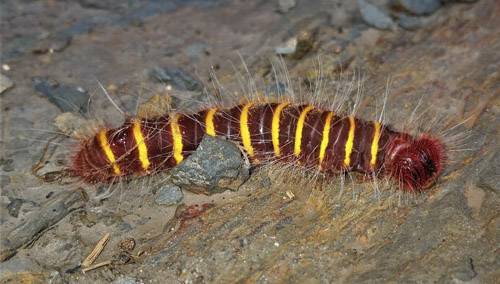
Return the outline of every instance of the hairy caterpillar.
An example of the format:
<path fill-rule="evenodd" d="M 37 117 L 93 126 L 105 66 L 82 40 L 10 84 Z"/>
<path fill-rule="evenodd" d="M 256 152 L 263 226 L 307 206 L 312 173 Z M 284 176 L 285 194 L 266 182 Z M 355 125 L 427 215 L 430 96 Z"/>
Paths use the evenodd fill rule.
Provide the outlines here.
<path fill-rule="evenodd" d="M 74 158 L 72 171 L 86 182 L 92 183 L 106 181 L 132 174 L 139 176 L 150 174 L 174 167 L 196 149 L 205 134 L 225 137 L 241 144 L 254 164 L 274 160 L 297 164 L 307 168 L 313 168 L 331 175 L 350 171 L 354 171 L 376 175 L 387 175 L 397 183 L 402 190 L 410 192 L 426 189 L 441 174 L 446 158 L 444 142 L 433 136 L 425 134 L 417 137 L 395 131 L 379 122 L 364 121 L 353 116 L 343 116 L 308 104 L 257 102 L 250 102 L 230 108 L 215 108 L 204 110 L 194 114 L 175 114 L 152 119 L 128 118 L 121 127 L 103 130 L 82 143 Z"/>

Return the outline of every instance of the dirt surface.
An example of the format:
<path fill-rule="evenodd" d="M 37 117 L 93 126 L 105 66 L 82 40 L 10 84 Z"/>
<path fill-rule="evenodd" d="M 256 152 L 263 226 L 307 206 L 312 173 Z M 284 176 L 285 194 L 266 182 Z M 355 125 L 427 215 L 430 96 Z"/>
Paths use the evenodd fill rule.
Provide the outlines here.
<path fill-rule="evenodd" d="M 5 283 L 256 283 L 500 283 L 500 174 L 500 6 L 496 0 L 485 0 L 472 3 L 448 3 L 427 16 L 407 15 L 419 23 L 403 30 L 397 19 L 406 19 L 401 7 L 391 7 L 384 1 L 372 1 L 395 22 L 382 31 L 365 24 L 356 1 L 283 2 L 279 9 L 275 1 L 150 1 L 44 1 L 3 1 L 1 5 L 2 67 L 0 170 L 1 202 L 1 280 Z M 319 77 L 325 85 L 318 98 L 331 100 L 339 83 L 348 87 L 351 77 L 362 78 L 363 94 L 358 115 L 371 120 L 380 112 L 383 94 L 389 90 L 384 120 L 398 129 L 448 129 L 444 137 L 451 141 L 448 164 L 441 180 L 428 191 L 412 195 L 398 193 L 395 186 L 381 181 L 378 193 L 370 183 L 360 183 L 357 175 L 320 182 L 299 171 L 288 171 L 271 166 L 253 170 L 248 181 L 237 190 L 207 196 L 177 191 L 175 205 L 157 205 L 166 174 L 111 185 L 89 186 L 70 179 L 63 183 L 42 181 L 32 174 L 31 168 L 37 164 L 49 139 L 62 130 L 53 122 L 68 110 L 86 119 L 69 116 L 81 136 L 89 131 L 84 127 L 100 124 L 117 127 L 125 118 L 106 96 L 100 84 L 120 109 L 132 116 L 155 94 L 168 93 L 174 100 L 168 105 L 182 110 L 200 107 L 214 99 L 206 94 L 219 87 L 211 77 L 212 70 L 227 93 L 238 92 L 237 99 L 249 89 L 241 56 L 261 91 L 273 85 L 270 59 L 277 48 L 296 47 L 289 39 L 299 39 L 296 52 L 283 58 L 295 88 L 304 96 L 311 96 Z M 77 139 L 57 138 L 48 149 L 42 173 L 63 169 L 78 146 Z M 155 80 L 155 68 L 174 66 L 185 72 L 172 90 Z M 83 272 L 82 262 L 107 232 L 111 238 L 94 264 L 104 263 L 102 267 Z M 355 99 L 350 97 L 344 105 L 347 111 Z M 195 81 L 202 82 L 206 87 L 199 91 Z M 414 111 L 417 118 L 408 124 Z"/>

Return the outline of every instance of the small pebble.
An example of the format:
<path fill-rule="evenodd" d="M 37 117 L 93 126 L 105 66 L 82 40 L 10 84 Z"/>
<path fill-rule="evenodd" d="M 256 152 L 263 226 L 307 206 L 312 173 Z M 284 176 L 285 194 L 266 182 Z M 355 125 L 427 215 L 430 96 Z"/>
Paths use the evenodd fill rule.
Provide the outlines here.
<path fill-rule="evenodd" d="M 186 50 L 189 56 L 194 57 L 196 57 L 202 55 L 207 55 L 211 54 L 212 46 L 211 44 L 202 42 L 198 42 L 200 43 L 195 43 L 191 44 L 186 47 Z"/>
<path fill-rule="evenodd" d="M 168 48 L 167 47 L 164 51 L 163 55 L 169 57 L 171 57 L 175 55 L 175 51 L 172 49 Z"/>
<path fill-rule="evenodd" d="M 270 189 L 272 184 L 271 180 L 267 175 L 261 182 L 262 187 L 264 187 L 266 189 Z"/>
<path fill-rule="evenodd" d="M 278 46 L 275 47 L 275 53 L 280 55 L 284 55 L 291 54 L 295 53 L 297 44 L 297 39 L 295 38 L 287 40 L 284 45 Z"/>
<path fill-rule="evenodd" d="M 278 83 L 264 88 L 263 91 L 264 94 L 269 97 L 275 97 L 279 98 L 283 96 L 283 94 L 286 94 L 287 90 L 288 89 L 286 85 L 282 83 Z"/>
<path fill-rule="evenodd" d="M 389 30 L 393 28 L 394 23 L 392 20 L 387 14 L 380 10 L 375 6 L 371 4 L 364 0 L 358 0 L 360 8 L 361 15 L 364 21 L 369 25 L 379 29 L 385 30 Z"/>
<path fill-rule="evenodd" d="M 398 25 L 403 28 L 408 30 L 412 30 L 418 28 L 420 25 L 420 19 L 417 17 L 410 16 L 405 14 L 400 14 L 399 17 L 398 21 Z"/>
<path fill-rule="evenodd" d="M 144 282 L 137 280 L 134 279 L 129 277 L 122 276 L 112 282 L 112 284 L 137 284 L 144 283 Z"/>
<path fill-rule="evenodd" d="M 0 188 L 3 188 L 11 183 L 11 180 L 9 176 L 7 175 L 0 175 Z"/>
<path fill-rule="evenodd" d="M 71 40 L 70 36 L 63 33 L 57 34 L 49 33 L 44 34 L 46 35 L 42 35 L 42 38 L 35 43 L 31 51 L 36 54 L 41 54 L 59 52 L 63 50 L 69 46 Z"/>
<path fill-rule="evenodd" d="M 470 258 L 464 261 L 460 261 L 462 268 L 456 271 L 452 274 L 454 278 L 459 280 L 462 282 L 470 282 L 477 276 L 477 272 L 474 269 L 474 265 L 473 260 L 474 259 Z"/>
<path fill-rule="evenodd" d="M 22 206 L 22 205 L 25 201 L 21 199 L 13 199 L 7 206 L 9 215 L 15 218 L 17 218 L 19 215 L 20 210 Z"/>
<path fill-rule="evenodd" d="M 319 29 L 310 29 L 299 32 L 297 36 L 287 40 L 284 45 L 275 47 L 275 53 L 282 55 L 292 55 L 293 59 L 299 60 L 307 54 L 313 49 L 316 38 Z"/>
<path fill-rule="evenodd" d="M 196 80 L 187 73 L 180 68 L 175 66 L 169 67 L 157 67 L 150 73 L 150 77 L 152 81 L 162 83 L 167 85 L 171 85 L 175 89 L 183 91 L 201 91 L 203 87 L 202 83 Z"/>
<path fill-rule="evenodd" d="M 61 275 L 59 271 L 53 270 L 55 271 L 50 272 L 48 279 L 47 278 L 47 283 L 56 284 L 61 284 L 67 282 L 65 281 L 64 281 L 62 276 Z M 47 274 L 47 271 L 46 272 Z"/>
<path fill-rule="evenodd" d="M 144 21 L 142 19 L 138 18 L 132 18 L 130 22 L 131 25 L 135 27 L 142 27 L 144 25 Z"/>
<path fill-rule="evenodd" d="M 397 0 L 396 2 L 396 6 L 400 6 L 407 11 L 413 14 L 420 15 L 427 15 L 432 13 L 436 11 L 441 5 L 440 0 Z"/>
<path fill-rule="evenodd" d="M 123 250 L 133 250 L 135 247 L 136 243 L 135 239 L 131 238 L 125 238 L 118 243 L 118 247 Z"/>
<path fill-rule="evenodd" d="M 90 99 L 90 94 L 86 91 L 80 87 L 75 87 L 68 85 L 61 85 L 56 81 L 50 78 L 46 77 L 35 77 L 31 80 L 33 80 L 35 84 L 34 88 L 45 97 L 52 103 L 59 107 L 62 112 L 81 112 L 85 113 L 87 110 L 88 103 Z"/>
<path fill-rule="evenodd" d="M 12 87 L 14 86 L 14 82 L 9 78 L 2 74 L 0 74 L 0 94 L 4 93 L 6 91 Z"/>
<path fill-rule="evenodd" d="M 295 51 L 293 55 L 293 58 L 297 60 L 301 59 L 303 57 L 307 54 L 313 49 L 316 38 L 318 31 L 318 29 L 310 29 L 312 30 L 308 30 L 300 32 L 297 38 L 297 43 Z"/>
<path fill-rule="evenodd" d="M 333 52 L 337 54 L 341 53 L 343 50 L 343 49 L 342 45 L 335 45 L 333 48 Z"/>
<path fill-rule="evenodd" d="M 173 205 L 178 203 L 182 200 L 183 196 L 183 194 L 181 190 L 178 186 L 174 186 L 170 185 L 171 186 L 165 186 L 159 189 L 156 194 L 155 203 L 158 205 L 164 205 L 168 206 Z"/>
<path fill-rule="evenodd" d="M 131 258 L 130 254 L 124 251 L 123 251 L 119 254 L 118 259 L 122 262 L 120 263 L 124 264 L 128 263 L 131 259 Z"/>
<path fill-rule="evenodd" d="M 443 5 L 445 4 L 457 2 L 468 3 L 473 3 L 478 1 L 480 0 L 440 0 L 440 1 Z"/>
<path fill-rule="evenodd" d="M 14 171 L 15 167 L 14 166 L 14 160 L 12 159 L 8 159 L 4 160 L 0 160 L 0 165 L 2 165 L 2 168 L 4 172 L 10 172 Z"/>
<path fill-rule="evenodd" d="M 285 14 L 292 10 L 296 5 L 296 0 L 278 0 L 278 6 L 277 11 L 280 13 Z"/>

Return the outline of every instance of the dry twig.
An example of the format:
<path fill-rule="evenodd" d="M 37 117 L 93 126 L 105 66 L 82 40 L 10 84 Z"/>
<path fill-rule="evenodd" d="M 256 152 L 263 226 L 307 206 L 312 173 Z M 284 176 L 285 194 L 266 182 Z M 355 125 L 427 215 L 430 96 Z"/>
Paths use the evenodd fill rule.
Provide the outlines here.
<path fill-rule="evenodd" d="M 110 237 L 110 233 L 107 233 L 96 245 L 94 248 L 87 257 L 86 257 L 81 266 L 85 269 L 89 270 L 90 267 L 101 253 L 105 247 Z M 98 268 L 96 267 L 95 267 L 91 269 Z"/>
<path fill-rule="evenodd" d="M 111 264 L 111 261 L 110 260 L 106 260 L 108 261 L 101 262 L 91 267 L 83 268 L 82 271 L 84 273 L 91 270 L 107 265 Z"/>

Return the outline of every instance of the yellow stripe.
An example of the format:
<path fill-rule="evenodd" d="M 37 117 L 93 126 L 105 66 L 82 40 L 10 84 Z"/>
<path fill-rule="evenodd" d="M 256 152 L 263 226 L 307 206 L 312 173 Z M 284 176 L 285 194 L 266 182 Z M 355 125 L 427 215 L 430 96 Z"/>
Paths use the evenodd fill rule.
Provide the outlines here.
<path fill-rule="evenodd" d="M 327 146 L 329 142 L 329 136 L 330 130 L 331 120 L 334 115 L 334 113 L 330 112 L 329 113 L 326 119 L 323 131 L 322 142 L 321 141 L 319 160 L 319 166 L 321 170 L 322 168 L 321 164 L 324 159 Z"/>
<path fill-rule="evenodd" d="M 250 132 L 248 126 L 248 111 L 253 104 L 254 103 L 249 103 L 245 105 L 241 111 L 240 120 L 240 130 L 244 147 L 251 158 L 254 156 L 254 150 L 251 144 Z"/>
<path fill-rule="evenodd" d="M 355 129 L 355 121 L 354 117 L 350 116 L 349 115 L 350 126 L 349 130 L 348 139 L 345 146 L 345 158 L 344 162 L 345 166 L 349 166 L 351 161 L 350 160 L 350 156 L 352 152 L 354 139 Z"/>
<path fill-rule="evenodd" d="M 177 163 L 178 164 L 183 161 L 184 158 L 182 154 L 183 149 L 182 138 L 180 130 L 178 123 L 179 114 L 175 114 L 171 122 L 171 129 L 173 140 L 174 154 L 173 154 L 175 159 Z"/>
<path fill-rule="evenodd" d="M 99 135 L 99 139 L 100 145 L 104 151 L 106 156 L 111 164 L 113 165 L 113 168 L 115 175 L 121 175 L 121 172 L 119 166 L 114 162 L 116 162 L 115 157 L 110 147 L 106 134 L 106 130 L 102 130 Z"/>
<path fill-rule="evenodd" d="M 280 128 L 279 130 L 281 112 L 286 106 L 290 104 L 291 103 L 283 103 L 279 105 L 278 105 L 274 111 L 272 122 L 272 140 L 275 154 L 278 158 L 280 155 L 279 134 Z"/>
<path fill-rule="evenodd" d="M 148 158 L 147 148 L 144 139 L 141 128 L 141 120 L 139 119 L 135 119 L 133 123 L 133 132 L 136 144 L 138 149 L 139 155 L 139 159 L 141 162 L 143 169 L 147 172 L 150 165 L 150 162 Z"/>
<path fill-rule="evenodd" d="M 378 146 L 379 141 L 380 131 L 380 123 L 378 122 L 374 122 L 374 129 L 375 127 L 374 135 L 371 147 L 371 162 L 370 162 L 372 166 L 376 166 L 377 156 L 378 149 L 379 145 Z"/>
<path fill-rule="evenodd" d="M 294 155 L 298 157 L 301 151 L 301 146 L 302 134 L 305 120 L 307 113 L 314 109 L 314 107 L 312 106 L 307 106 L 302 112 L 298 120 L 296 130 L 295 136 Z"/>
<path fill-rule="evenodd" d="M 218 109 L 219 108 L 213 108 L 207 112 L 206 119 L 206 123 L 205 121 L 206 127 L 206 132 L 208 135 L 215 136 L 215 129 L 213 121 L 213 118 Z"/>

